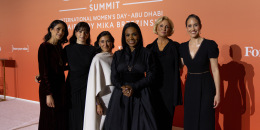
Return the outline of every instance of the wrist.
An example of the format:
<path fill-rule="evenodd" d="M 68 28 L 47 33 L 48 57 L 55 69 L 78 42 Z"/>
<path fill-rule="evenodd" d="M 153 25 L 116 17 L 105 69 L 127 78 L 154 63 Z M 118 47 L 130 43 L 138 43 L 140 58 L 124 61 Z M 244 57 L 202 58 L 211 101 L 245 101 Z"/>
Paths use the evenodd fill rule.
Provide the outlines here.
<path fill-rule="evenodd" d="M 96 105 L 99 106 L 101 105 L 100 102 L 96 102 Z"/>

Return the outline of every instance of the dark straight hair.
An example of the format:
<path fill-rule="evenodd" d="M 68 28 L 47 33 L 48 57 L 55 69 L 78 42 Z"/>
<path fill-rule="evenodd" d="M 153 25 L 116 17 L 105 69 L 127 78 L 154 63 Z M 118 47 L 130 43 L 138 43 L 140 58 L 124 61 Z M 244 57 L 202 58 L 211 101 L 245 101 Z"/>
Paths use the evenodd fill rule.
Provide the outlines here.
<path fill-rule="evenodd" d="M 55 20 L 49 25 L 48 29 L 48 33 L 44 36 L 44 41 L 47 42 L 52 36 L 50 30 L 50 29 L 54 29 L 55 26 L 59 24 L 61 24 L 65 27 L 64 34 L 64 35 L 61 40 L 60 39 L 58 43 L 61 44 L 63 44 L 67 42 L 68 42 L 67 35 L 68 37 L 68 31 L 67 24 L 64 22 L 60 20 Z"/>
<path fill-rule="evenodd" d="M 139 48 L 143 47 L 143 39 L 141 31 L 139 27 L 136 23 L 132 22 L 128 22 L 130 23 L 126 23 L 123 28 L 121 42 L 122 42 L 123 50 L 128 49 L 126 48 L 130 49 L 127 43 L 126 44 L 125 33 L 126 29 L 130 27 L 134 27 L 137 31 L 139 36 L 139 40 L 136 46 L 135 47 L 136 49 Z"/>
<path fill-rule="evenodd" d="M 106 36 L 108 36 L 112 43 L 112 48 L 114 48 L 114 38 L 109 31 L 105 31 L 101 32 L 98 36 L 97 39 L 94 44 L 94 45 L 97 49 L 97 53 L 100 53 L 102 51 L 99 45 L 99 41 L 101 37 Z"/>
<path fill-rule="evenodd" d="M 200 18 L 196 15 L 194 14 L 190 14 L 187 18 L 185 24 L 187 28 L 187 23 L 190 18 L 195 18 L 198 22 L 201 28 L 201 22 Z"/>
<path fill-rule="evenodd" d="M 69 41 L 70 41 L 70 44 L 76 44 L 77 39 L 75 33 L 81 30 L 85 30 L 89 35 L 88 39 L 86 40 L 86 44 L 89 45 L 90 45 L 90 40 L 91 42 L 90 35 L 90 27 L 88 23 L 84 22 L 79 22 L 75 27 L 73 33 L 73 34 Z"/>

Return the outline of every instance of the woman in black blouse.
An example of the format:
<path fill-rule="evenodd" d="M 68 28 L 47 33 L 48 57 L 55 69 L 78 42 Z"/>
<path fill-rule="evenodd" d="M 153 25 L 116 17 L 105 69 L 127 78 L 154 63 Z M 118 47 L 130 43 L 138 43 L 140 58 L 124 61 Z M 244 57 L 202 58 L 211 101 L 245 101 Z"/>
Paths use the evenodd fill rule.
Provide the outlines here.
<path fill-rule="evenodd" d="M 153 32 L 158 35 L 158 38 L 152 43 L 147 46 L 153 53 L 155 57 L 158 70 L 157 70 L 155 83 L 152 89 L 152 99 L 153 105 L 156 111 L 156 118 L 158 125 L 159 130 L 172 130 L 172 125 L 175 107 L 176 105 L 180 105 L 182 102 L 181 88 L 179 68 L 179 55 L 178 51 L 179 43 L 175 42 L 168 38 L 168 37 L 172 35 L 174 31 L 174 26 L 171 20 L 167 16 L 159 17 L 155 23 Z"/>
<path fill-rule="evenodd" d="M 66 123 L 65 90 L 65 84 L 64 67 L 63 69 L 64 63 L 62 59 L 62 44 L 66 43 L 68 34 L 67 26 L 65 22 L 58 20 L 54 20 L 48 28 L 48 32 L 44 38 L 44 42 L 40 46 L 38 52 L 38 56 L 39 72 L 41 76 L 39 80 L 41 80 L 39 89 L 40 105 L 40 116 L 38 130 L 66 130 Z"/>
<path fill-rule="evenodd" d="M 200 32 L 202 25 L 200 19 L 197 15 L 191 14 L 186 20 L 186 27 L 187 31 L 190 36 L 190 40 L 180 45 L 180 53 L 182 64 L 187 66 L 188 71 L 187 78 L 185 85 L 184 110 L 184 130 L 215 130 L 215 108 L 219 105 L 220 99 L 220 79 L 218 65 L 218 58 L 219 52 L 218 47 L 215 41 L 206 39 L 200 36 Z M 210 68 L 212 70 L 213 78 L 210 72 Z"/>
<path fill-rule="evenodd" d="M 92 60 L 96 53 L 96 48 L 90 44 L 90 26 L 85 22 L 79 22 L 75 27 L 72 37 L 70 39 L 70 44 L 65 47 L 64 51 L 66 54 L 65 58 L 69 68 L 68 76 L 66 82 L 68 89 L 68 93 L 69 121 L 68 125 L 70 130 L 82 130 L 83 128 L 84 112 L 85 108 L 85 104 L 87 85 L 89 70 Z"/>
<path fill-rule="evenodd" d="M 104 126 L 104 130 L 156 130 L 157 128 L 154 116 L 154 112 L 151 105 L 150 100 L 150 93 L 149 88 L 154 80 L 154 76 L 155 66 L 153 58 L 149 50 L 143 47 L 143 40 L 140 28 L 138 26 L 136 23 L 130 22 L 125 25 L 123 29 L 122 36 L 122 42 L 123 50 L 116 51 L 114 55 L 111 67 L 111 80 L 115 88 L 111 97 Z"/>

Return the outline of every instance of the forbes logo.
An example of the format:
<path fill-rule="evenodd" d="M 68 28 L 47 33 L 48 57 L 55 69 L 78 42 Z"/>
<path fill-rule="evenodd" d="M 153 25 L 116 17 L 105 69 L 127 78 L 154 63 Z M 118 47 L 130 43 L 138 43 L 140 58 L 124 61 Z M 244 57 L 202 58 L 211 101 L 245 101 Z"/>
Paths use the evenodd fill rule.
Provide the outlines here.
<path fill-rule="evenodd" d="M 245 47 L 246 51 L 245 57 L 246 55 L 247 57 L 250 56 L 256 57 L 260 57 L 260 50 L 255 49 L 252 47 Z"/>

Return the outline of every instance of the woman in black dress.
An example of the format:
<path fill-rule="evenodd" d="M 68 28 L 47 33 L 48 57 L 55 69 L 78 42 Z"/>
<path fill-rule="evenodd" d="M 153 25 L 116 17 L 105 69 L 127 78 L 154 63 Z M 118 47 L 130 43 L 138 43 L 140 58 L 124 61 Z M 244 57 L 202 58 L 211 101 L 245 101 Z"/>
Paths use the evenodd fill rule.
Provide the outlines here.
<path fill-rule="evenodd" d="M 82 130 L 83 128 L 84 113 L 87 83 L 89 70 L 91 63 L 92 60 L 95 55 L 96 48 L 91 45 L 90 44 L 90 28 L 87 22 L 81 22 L 76 25 L 74 30 L 73 35 L 70 39 L 70 44 L 65 47 L 64 50 L 66 54 L 66 58 L 68 63 L 68 67 L 69 69 L 68 76 L 66 82 L 69 92 L 68 90 L 69 114 L 69 129 L 72 130 Z"/>
<path fill-rule="evenodd" d="M 147 46 L 153 53 L 155 57 L 158 70 L 156 76 L 156 81 L 152 90 L 152 102 L 156 112 L 156 118 L 159 130 L 172 130 L 172 125 L 175 107 L 176 105 L 180 105 L 182 102 L 181 88 L 179 68 L 180 60 L 178 51 L 179 43 L 175 42 L 167 37 L 172 35 L 174 31 L 174 27 L 172 22 L 167 16 L 159 17 L 155 23 L 153 32 L 158 35 L 158 38 L 152 43 Z"/>
<path fill-rule="evenodd" d="M 218 65 L 218 58 L 219 52 L 218 47 L 215 41 L 206 39 L 201 37 L 200 34 L 201 27 L 202 27 L 200 19 L 197 15 L 191 14 L 186 20 L 186 27 L 187 31 L 190 36 L 190 40 L 180 45 L 180 51 L 182 64 L 184 64 L 187 66 L 188 70 L 187 78 L 185 86 L 184 109 L 184 130 L 215 130 L 215 109 L 218 105 L 220 101 L 220 79 Z M 213 75 L 213 79 L 210 71 L 210 66 Z"/>
<path fill-rule="evenodd" d="M 150 100 L 150 93 L 149 88 L 154 80 L 154 76 L 155 66 L 153 58 L 149 50 L 143 47 L 143 40 L 140 28 L 136 23 L 130 22 L 125 25 L 123 29 L 122 36 L 122 42 L 123 50 L 116 51 L 114 55 L 111 67 L 111 79 L 112 83 L 115 87 L 109 103 L 107 114 L 104 125 L 104 130 L 157 130 L 156 122 L 154 116 L 154 112 Z"/>
<path fill-rule="evenodd" d="M 63 124 L 66 124 L 65 90 L 65 85 L 64 66 L 62 58 L 62 44 L 68 42 L 67 38 L 68 34 L 67 26 L 65 22 L 58 20 L 54 20 L 48 28 L 48 32 L 44 38 L 44 42 L 40 46 L 38 52 L 38 56 L 39 72 L 41 76 L 41 80 L 39 89 L 40 105 L 40 115 L 38 129 L 41 130 L 66 130 L 66 126 Z"/>

